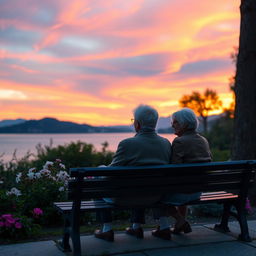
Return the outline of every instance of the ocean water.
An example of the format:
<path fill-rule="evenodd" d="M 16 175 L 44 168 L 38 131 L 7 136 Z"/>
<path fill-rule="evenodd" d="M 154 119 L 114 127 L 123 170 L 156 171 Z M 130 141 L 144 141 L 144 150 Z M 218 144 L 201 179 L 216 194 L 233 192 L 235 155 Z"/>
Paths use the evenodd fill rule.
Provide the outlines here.
<path fill-rule="evenodd" d="M 21 158 L 26 155 L 27 152 L 36 153 L 36 147 L 39 143 L 43 146 L 44 145 L 50 145 L 51 142 L 53 147 L 60 145 L 68 144 L 71 142 L 75 142 L 80 141 L 88 143 L 93 144 L 97 150 L 101 150 L 103 142 L 108 142 L 109 146 L 108 149 L 115 152 L 117 148 L 119 142 L 124 139 L 134 136 L 134 133 L 87 133 L 85 134 L 0 134 L 0 154 L 1 158 L 6 162 L 11 160 L 15 151 L 16 153 L 16 157 Z M 176 135 L 170 134 L 159 134 L 168 139 L 172 142 L 175 136 Z"/>

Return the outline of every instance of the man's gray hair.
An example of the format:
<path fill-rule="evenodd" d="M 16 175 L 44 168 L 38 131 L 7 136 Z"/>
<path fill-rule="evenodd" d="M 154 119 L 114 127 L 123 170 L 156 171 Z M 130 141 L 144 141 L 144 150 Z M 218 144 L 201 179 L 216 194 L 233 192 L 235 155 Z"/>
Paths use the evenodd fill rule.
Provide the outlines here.
<path fill-rule="evenodd" d="M 181 127 L 186 129 L 187 130 L 195 130 L 198 128 L 199 122 L 197 117 L 192 109 L 188 108 L 184 108 L 178 111 L 173 113 L 172 116 L 172 122 L 175 118 L 177 121 L 181 126 Z"/>
<path fill-rule="evenodd" d="M 142 128 L 155 128 L 158 120 L 158 113 L 155 109 L 150 106 L 146 105 L 139 105 L 134 111 L 134 117 L 140 124 Z"/>

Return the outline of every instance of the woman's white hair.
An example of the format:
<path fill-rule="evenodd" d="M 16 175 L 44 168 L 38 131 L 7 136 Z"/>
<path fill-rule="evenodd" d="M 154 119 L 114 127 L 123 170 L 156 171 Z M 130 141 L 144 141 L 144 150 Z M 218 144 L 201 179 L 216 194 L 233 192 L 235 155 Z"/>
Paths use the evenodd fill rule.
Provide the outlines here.
<path fill-rule="evenodd" d="M 178 111 L 173 113 L 172 116 L 172 121 L 175 119 L 181 126 L 183 128 L 187 130 L 197 130 L 199 123 L 198 119 L 193 110 L 189 108 L 184 108 Z"/>
<path fill-rule="evenodd" d="M 134 111 L 134 117 L 140 124 L 142 128 L 155 128 L 158 120 L 158 113 L 153 107 L 146 105 L 142 105 L 141 103 Z"/>

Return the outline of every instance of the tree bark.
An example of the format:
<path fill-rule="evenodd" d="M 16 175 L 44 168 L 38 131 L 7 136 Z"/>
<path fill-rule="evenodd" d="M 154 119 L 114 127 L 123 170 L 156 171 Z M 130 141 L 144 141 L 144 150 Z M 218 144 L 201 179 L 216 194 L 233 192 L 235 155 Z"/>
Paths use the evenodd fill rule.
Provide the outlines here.
<path fill-rule="evenodd" d="M 203 124 L 204 134 L 207 134 L 208 130 L 208 116 L 202 116 Z"/>
<path fill-rule="evenodd" d="M 232 160 L 239 160 L 256 159 L 256 0 L 241 0 L 240 12 L 241 14 L 239 48 L 235 81 L 235 94 L 236 98 L 234 126 L 234 136 L 232 148 Z"/>

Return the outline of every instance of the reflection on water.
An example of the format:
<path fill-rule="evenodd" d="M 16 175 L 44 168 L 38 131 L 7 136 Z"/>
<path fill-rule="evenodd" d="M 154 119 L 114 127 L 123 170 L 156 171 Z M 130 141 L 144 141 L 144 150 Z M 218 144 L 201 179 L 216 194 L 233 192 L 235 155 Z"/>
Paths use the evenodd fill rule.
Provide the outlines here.
<path fill-rule="evenodd" d="M 43 145 L 49 145 L 52 143 L 53 147 L 60 145 L 64 145 L 73 142 L 80 141 L 88 143 L 93 144 L 97 150 L 101 150 L 103 143 L 107 141 L 109 145 L 108 149 L 112 151 L 116 151 L 118 143 L 122 140 L 130 137 L 134 136 L 134 133 L 89 133 L 85 134 L 0 134 L 0 155 L 4 154 L 2 158 L 5 162 L 11 160 L 15 149 L 17 158 L 23 157 L 28 151 L 31 153 L 36 153 L 36 145 L 40 144 Z M 170 134 L 162 134 L 160 135 L 172 141 L 176 135 Z"/>

